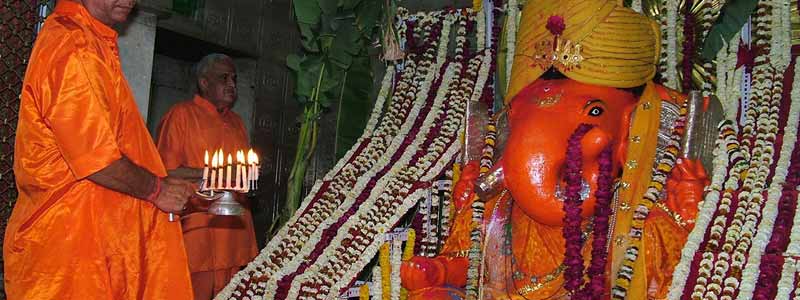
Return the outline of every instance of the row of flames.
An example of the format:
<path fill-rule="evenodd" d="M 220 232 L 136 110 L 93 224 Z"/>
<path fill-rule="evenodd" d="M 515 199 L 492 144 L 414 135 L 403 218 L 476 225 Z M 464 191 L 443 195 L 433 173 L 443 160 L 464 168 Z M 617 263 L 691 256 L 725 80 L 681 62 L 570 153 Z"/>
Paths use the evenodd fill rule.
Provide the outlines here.
<path fill-rule="evenodd" d="M 227 153 L 227 163 L 224 161 L 225 154 L 221 149 L 214 152 L 209 163 L 209 152 L 206 150 L 204 154 L 204 162 L 202 191 L 231 190 L 241 192 L 246 192 L 257 189 L 257 182 L 259 178 L 259 161 L 258 157 L 252 149 L 249 149 L 246 154 L 244 150 L 236 150 L 236 163 L 234 163 L 232 153 Z"/>

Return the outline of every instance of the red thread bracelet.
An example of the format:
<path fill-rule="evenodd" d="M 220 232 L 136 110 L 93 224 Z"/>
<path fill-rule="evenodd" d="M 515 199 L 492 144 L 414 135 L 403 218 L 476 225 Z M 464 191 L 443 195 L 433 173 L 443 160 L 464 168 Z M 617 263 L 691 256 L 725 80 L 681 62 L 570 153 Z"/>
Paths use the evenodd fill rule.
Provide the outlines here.
<path fill-rule="evenodd" d="M 161 179 L 160 177 L 156 177 L 156 186 L 154 190 L 146 199 L 146 200 L 150 202 L 154 202 L 160 193 L 161 189 Z"/>

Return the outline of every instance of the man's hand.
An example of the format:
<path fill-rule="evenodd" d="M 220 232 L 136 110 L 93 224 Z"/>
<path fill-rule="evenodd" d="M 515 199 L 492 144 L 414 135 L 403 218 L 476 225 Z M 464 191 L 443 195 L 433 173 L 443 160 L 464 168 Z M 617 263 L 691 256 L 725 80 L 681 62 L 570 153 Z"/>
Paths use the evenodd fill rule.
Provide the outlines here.
<path fill-rule="evenodd" d="M 195 188 L 193 183 L 182 179 L 171 177 L 165 177 L 161 184 L 161 190 L 153 202 L 156 207 L 165 212 L 179 214 L 183 212 L 186 208 L 186 204 L 192 194 L 194 194 Z"/>

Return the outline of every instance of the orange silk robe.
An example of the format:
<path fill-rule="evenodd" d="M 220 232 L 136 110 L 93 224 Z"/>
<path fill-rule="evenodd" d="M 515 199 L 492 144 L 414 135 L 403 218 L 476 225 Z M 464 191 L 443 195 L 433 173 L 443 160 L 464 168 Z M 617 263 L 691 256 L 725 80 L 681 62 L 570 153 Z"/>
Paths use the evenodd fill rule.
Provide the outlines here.
<path fill-rule="evenodd" d="M 138 110 L 120 66 L 116 32 L 92 17 L 83 6 L 75 2 L 61 0 L 45 23 L 34 46 L 23 85 L 16 142 L 14 165 L 19 195 L 5 234 L 4 248 L 6 293 L 11 300 L 38 299 L 192 299 L 191 283 L 179 223 L 168 221 L 168 215 L 145 201 L 107 189 L 85 178 L 124 156 L 157 176 L 166 176 L 165 170 Z"/>
<path fill-rule="evenodd" d="M 226 110 L 220 114 L 208 100 L 196 95 L 194 99 L 178 103 L 164 116 L 159 126 L 158 147 L 167 170 L 183 167 L 204 168 L 204 150 L 212 151 L 222 148 L 226 155 L 236 150 L 248 149 L 248 138 L 241 118 L 234 111 Z M 214 283 L 213 292 L 217 293 L 234 274 L 230 269 L 246 265 L 258 253 L 250 210 L 246 209 L 244 215 L 239 217 L 223 216 L 214 216 L 207 213 L 194 213 L 182 218 L 185 245 L 189 261 L 189 267 L 195 278 L 195 273 L 213 271 L 225 273 L 223 283 Z M 197 294 L 201 287 L 194 287 Z"/>

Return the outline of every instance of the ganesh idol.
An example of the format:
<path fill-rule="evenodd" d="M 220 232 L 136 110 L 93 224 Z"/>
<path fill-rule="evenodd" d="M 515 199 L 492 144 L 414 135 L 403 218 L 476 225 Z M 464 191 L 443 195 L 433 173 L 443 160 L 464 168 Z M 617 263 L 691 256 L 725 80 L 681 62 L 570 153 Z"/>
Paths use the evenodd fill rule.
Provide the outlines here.
<path fill-rule="evenodd" d="M 403 264 L 401 271 L 402 283 L 412 299 L 659 299 L 666 297 L 672 274 L 708 181 L 704 168 L 698 159 L 681 158 L 680 142 L 686 131 L 686 96 L 655 83 L 656 67 L 660 54 L 660 30 L 654 21 L 614 1 L 553 0 L 549 1 L 528 1 L 522 12 L 510 84 L 505 98 L 509 128 L 504 149 L 488 176 L 479 177 L 476 162 L 467 163 L 453 193 L 457 211 L 451 233 L 437 257 L 414 257 Z M 492 176 L 500 187 L 490 193 L 478 183 Z"/>

